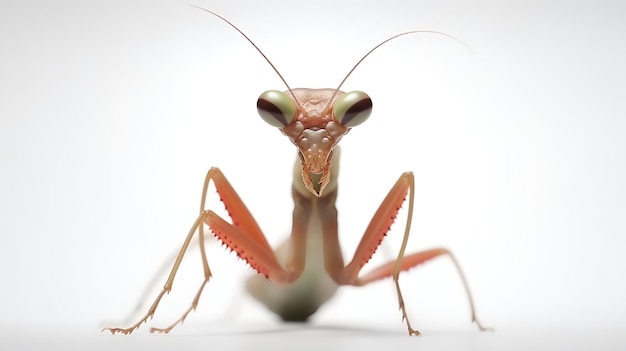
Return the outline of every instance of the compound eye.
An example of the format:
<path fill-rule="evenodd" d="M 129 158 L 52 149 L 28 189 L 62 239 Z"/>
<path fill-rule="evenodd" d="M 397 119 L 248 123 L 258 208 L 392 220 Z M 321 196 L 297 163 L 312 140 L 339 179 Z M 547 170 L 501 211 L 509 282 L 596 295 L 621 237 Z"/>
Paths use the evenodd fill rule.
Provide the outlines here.
<path fill-rule="evenodd" d="M 257 110 L 262 119 L 269 124 L 275 127 L 281 128 L 290 124 L 295 118 L 297 109 L 294 100 L 286 94 L 282 92 L 274 90 L 270 90 L 261 94 L 257 101 Z"/>
<path fill-rule="evenodd" d="M 372 109 L 372 100 L 367 94 L 361 91 L 353 91 L 340 96 L 335 102 L 333 108 L 333 113 L 336 120 L 345 127 L 354 127 L 364 122 L 370 116 Z"/>

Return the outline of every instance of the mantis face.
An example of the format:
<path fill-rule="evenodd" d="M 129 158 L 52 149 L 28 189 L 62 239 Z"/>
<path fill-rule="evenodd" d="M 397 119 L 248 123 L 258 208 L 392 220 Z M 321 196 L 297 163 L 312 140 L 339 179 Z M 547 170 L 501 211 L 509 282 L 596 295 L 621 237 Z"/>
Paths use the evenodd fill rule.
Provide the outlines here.
<path fill-rule="evenodd" d="M 334 89 L 304 89 L 300 88 L 281 92 L 273 90 L 263 92 L 257 102 L 257 108 L 260 115 L 268 124 L 278 128 L 297 146 L 302 168 L 302 179 L 306 188 L 317 197 L 322 196 L 324 190 L 330 179 L 331 168 L 334 149 L 343 136 L 353 127 L 362 123 L 370 116 L 372 109 L 372 100 L 365 92 L 355 91 L 347 93 Z"/>

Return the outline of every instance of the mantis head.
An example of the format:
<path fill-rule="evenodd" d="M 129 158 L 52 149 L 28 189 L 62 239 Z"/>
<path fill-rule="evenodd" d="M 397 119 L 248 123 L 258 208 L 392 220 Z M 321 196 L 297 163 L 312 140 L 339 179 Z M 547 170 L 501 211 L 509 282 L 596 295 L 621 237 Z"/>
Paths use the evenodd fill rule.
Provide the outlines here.
<path fill-rule="evenodd" d="M 291 89 L 287 82 L 269 59 L 249 37 L 235 25 L 217 13 L 194 5 L 190 5 L 215 16 L 222 20 L 238 32 L 253 46 L 272 68 L 287 87 L 287 92 L 272 90 L 264 92 L 258 99 L 257 106 L 260 115 L 269 124 L 279 128 L 298 148 L 302 166 L 303 183 L 308 190 L 317 197 L 321 196 L 330 179 L 333 151 L 339 141 L 350 129 L 366 120 L 371 113 L 372 103 L 368 95 L 359 91 L 345 93 L 340 90 L 343 84 L 360 63 L 379 47 L 394 39 L 411 34 L 426 33 L 441 35 L 452 39 L 467 47 L 464 43 L 452 36 L 441 32 L 426 30 L 416 30 L 404 32 L 390 37 L 381 42 L 366 53 L 352 68 L 340 83 L 336 89 Z"/>
<path fill-rule="evenodd" d="M 332 160 L 334 150 L 340 140 L 351 128 L 364 122 L 371 115 L 372 101 L 368 95 L 360 91 L 345 93 L 335 89 L 292 89 L 285 92 L 273 90 L 263 92 L 257 102 L 257 108 L 260 115 L 268 124 L 278 128 L 297 146 L 302 168 L 302 179 L 305 186 L 315 196 L 321 196 L 330 179 Z"/>

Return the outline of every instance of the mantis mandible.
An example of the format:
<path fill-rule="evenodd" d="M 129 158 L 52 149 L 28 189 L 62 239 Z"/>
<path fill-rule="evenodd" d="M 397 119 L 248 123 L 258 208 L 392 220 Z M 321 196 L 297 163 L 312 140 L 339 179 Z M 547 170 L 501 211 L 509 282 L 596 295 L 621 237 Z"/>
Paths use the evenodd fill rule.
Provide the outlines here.
<path fill-rule="evenodd" d="M 400 36 L 418 33 L 433 33 L 459 40 L 444 33 L 433 31 L 409 31 L 395 35 L 378 44 L 363 56 L 344 78 L 336 89 L 292 89 L 273 64 L 249 37 L 232 23 L 215 12 L 198 7 L 224 21 L 242 35 L 264 57 L 288 89 L 284 92 L 273 90 L 262 93 L 257 102 L 258 112 L 264 121 L 280 130 L 297 148 L 298 157 L 295 164 L 292 191 L 294 206 L 290 237 L 274 251 L 252 215 L 220 169 L 214 167 L 209 170 L 204 181 L 199 215 L 193 224 L 177 256 L 165 285 L 143 317 L 128 328 L 111 327 L 103 329 L 115 333 L 129 334 L 153 317 L 163 296 L 171 291 L 177 271 L 192 240 L 197 232 L 204 273 L 204 278 L 191 305 L 177 321 L 165 328 L 151 328 L 151 332 L 167 333 L 184 320 L 191 311 L 196 309 L 202 292 L 212 275 L 205 250 L 204 225 L 208 227 L 212 234 L 259 273 L 247 280 L 247 291 L 285 321 L 305 321 L 343 285 L 362 286 L 381 279 L 391 277 L 394 283 L 402 318 L 406 323 L 409 335 L 420 335 L 419 331 L 412 327 L 407 314 L 399 282 L 400 273 L 434 258 L 446 255 L 452 260 L 464 286 L 471 310 L 471 318 L 481 331 L 488 330 L 478 321 L 469 287 L 460 266 L 451 252 L 444 248 L 436 248 L 412 254 L 405 254 L 411 226 L 414 200 L 414 175 L 410 172 L 403 173 L 389 191 L 372 218 L 350 262 L 345 265 L 338 238 L 338 221 L 335 203 L 338 187 L 339 141 L 353 128 L 367 120 L 372 110 L 372 99 L 362 91 L 343 92 L 339 89 L 357 66 L 378 47 Z M 359 274 L 387 234 L 405 200 L 408 204 L 408 212 L 401 246 L 397 258 L 363 275 Z M 204 206 L 210 181 L 214 185 L 231 219 L 232 224 Z"/>

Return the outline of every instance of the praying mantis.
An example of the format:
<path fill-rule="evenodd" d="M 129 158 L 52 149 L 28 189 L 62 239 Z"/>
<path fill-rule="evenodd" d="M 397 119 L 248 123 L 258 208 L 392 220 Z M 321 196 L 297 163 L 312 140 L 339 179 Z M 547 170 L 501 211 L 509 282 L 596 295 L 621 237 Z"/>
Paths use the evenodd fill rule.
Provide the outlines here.
<path fill-rule="evenodd" d="M 334 295 L 340 285 L 363 286 L 382 279 L 391 277 L 395 286 L 400 310 L 410 336 L 421 334 L 410 323 L 399 282 L 400 273 L 439 256 L 448 256 L 454 264 L 464 286 L 471 311 L 471 319 L 481 331 L 489 330 L 478 321 L 470 289 L 459 264 L 452 253 L 444 248 L 435 248 L 411 254 L 405 253 L 410 232 L 414 203 L 414 175 L 410 172 L 402 173 L 377 209 L 359 243 L 351 260 L 345 265 L 338 237 L 338 216 L 335 204 L 338 190 L 339 141 L 353 128 L 365 122 L 372 112 L 372 99 L 362 91 L 344 92 L 340 90 L 345 81 L 361 62 L 381 45 L 401 36 L 419 33 L 433 33 L 457 39 L 444 33 L 424 30 L 403 32 L 381 42 L 364 55 L 351 69 L 336 89 L 292 89 L 273 64 L 252 40 L 230 21 L 213 11 L 196 7 L 220 19 L 237 31 L 261 54 L 286 86 L 286 91 L 269 90 L 261 94 L 257 102 L 258 113 L 265 122 L 281 131 L 297 148 L 292 191 L 294 205 L 291 234 L 276 250 L 272 249 L 261 229 L 244 203 L 220 169 L 215 167 L 209 170 L 204 181 L 199 215 L 193 224 L 176 258 L 165 285 L 141 319 L 128 328 L 110 327 L 102 329 L 113 333 L 130 334 L 154 316 L 163 296 L 171 291 L 176 274 L 193 238 L 197 235 L 202 262 L 204 278 L 191 304 L 179 319 L 166 328 L 151 328 L 151 332 L 169 333 L 177 324 L 182 323 L 191 311 L 196 309 L 202 292 L 212 275 L 205 250 L 205 225 L 215 237 L 249 264 L 258 274 L 249 278 L 246 286 L 249 293 L 285 321 L 305 321 Z M 384 239 L 405 201 L 408 206 L 403 238 L 397 258 L 362 275 L 361 271 Z M 210 209 L 205 208 L 208 187 L 212 182 L 231 219 L 230 223 Z"/>

